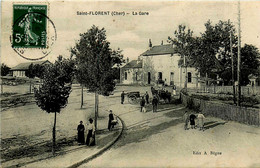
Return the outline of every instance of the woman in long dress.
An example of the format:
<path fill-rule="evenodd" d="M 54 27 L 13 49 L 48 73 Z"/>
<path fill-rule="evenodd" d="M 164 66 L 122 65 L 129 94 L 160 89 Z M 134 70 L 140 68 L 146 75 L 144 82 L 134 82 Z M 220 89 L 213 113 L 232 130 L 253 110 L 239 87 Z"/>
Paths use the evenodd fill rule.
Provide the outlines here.
<path fill-rule="evenodd" d="M 89 146 L 94 146 L 95 144 L 95 127 L 93 121 L 93 120 L 91 117 L 89 120 L 89 124 L 87 125 L 87 129 L 88 133 L 87 134 L 86 145 Z"/>
<path fill-rule="evenodd" d="M 198 119 L 198 125 L 201 131 L 202 129 L 204 132 L 204 121 L 205 117 L 200 111 L 197 117 Z"/>
<path fill-rule="evenodd" d="M 176 87 L 177 86 L 173 85 L 173 91 L 172 92 L 174 97 L 176 94 Z"/>
<path fill-rule="evenodd" d="M 84 144 L 85 142 L 85 138 L 84 134 L 85 128 L 82 121 L 80 121 L 80 123 L 77 128 L 78 134 L 78 143 L 80 144 Z"/>

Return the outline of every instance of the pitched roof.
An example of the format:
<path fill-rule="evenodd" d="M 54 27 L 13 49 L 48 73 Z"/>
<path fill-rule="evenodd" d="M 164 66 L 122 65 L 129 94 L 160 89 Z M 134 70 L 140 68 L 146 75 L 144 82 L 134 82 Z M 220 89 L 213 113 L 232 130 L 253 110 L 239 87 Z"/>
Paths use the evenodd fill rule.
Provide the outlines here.
<path fill-rule="evenodd" d="M 41 65 L 47 63 L 51 63 L 47 60 L 43 61 L 38 61 L 23 63 L 21 63 L 10 69 L 13 70 L 28 70 L 29 66 L 32 64 L 36 65 L 37 64 Z"/>
<path fill-rule="evenodd" d="M 176 53 L 172 45 L 170 44 L 165 44 L 167 45 L 162 45 L 154 46 L 150 49 L 146 51 L 142 54 L 140 54 L 144 56 L 159 55 L 168 54 L 172 54 Z"/>
<path fill-rule="evenodd" d="M 142 61 L 134 60 L 131 61 L 121 68 L 142 68 Z"/>

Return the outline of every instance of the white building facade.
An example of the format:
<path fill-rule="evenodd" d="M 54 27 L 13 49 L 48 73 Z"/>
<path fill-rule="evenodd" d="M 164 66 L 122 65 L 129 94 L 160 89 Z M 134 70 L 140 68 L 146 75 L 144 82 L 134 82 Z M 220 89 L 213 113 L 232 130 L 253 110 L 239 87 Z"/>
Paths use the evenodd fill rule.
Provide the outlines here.
<path fill-rule="evenodd" d="M 162 84 L 170 86 L 175 85 L 179 87 L 184 87 L 185 83 L 186 73 L 186 68 L 182 67 L 179 63 L 181 56 L 176 52 L 171 44 L 164 45 L 154 46 L 149 49 L 142 54 L 141 53 L 140 59 L 142 62 L 142 66 L 138 68 L 138 73 L 143 72 L 139 76 L 139 83 L 146 85 L 151 85 Z M 191 67 L 187 67 L 187 87 L 199 87 L 200 85 L 198 81 L 199 73 L 195 68 Z M 130 84 L 132 80 L 125 81 L 125 71 L 122 67 L 122 83 L 126 83 Z M 131 72 L 137 73 L 133 69 Z"/>

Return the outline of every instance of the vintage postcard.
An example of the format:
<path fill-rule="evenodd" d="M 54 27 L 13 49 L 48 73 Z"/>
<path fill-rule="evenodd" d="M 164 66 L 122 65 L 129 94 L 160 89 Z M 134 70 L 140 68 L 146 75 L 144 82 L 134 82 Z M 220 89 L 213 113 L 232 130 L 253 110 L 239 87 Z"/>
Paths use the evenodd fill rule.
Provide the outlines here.
<path fill-rule="evenodd" d="M 155 1 L 111 1 L 51 0 L 47 1 L 27 0 L 1 0 L 1 113 L 1 148 L 0 167 L 54 168 L 73 167 L 98 167 L 102 168 L 143 167 L 260 167 L 260 27 L 260 1 L 206 1 L 202 0 L 194 1 L 161 0 Z"/>

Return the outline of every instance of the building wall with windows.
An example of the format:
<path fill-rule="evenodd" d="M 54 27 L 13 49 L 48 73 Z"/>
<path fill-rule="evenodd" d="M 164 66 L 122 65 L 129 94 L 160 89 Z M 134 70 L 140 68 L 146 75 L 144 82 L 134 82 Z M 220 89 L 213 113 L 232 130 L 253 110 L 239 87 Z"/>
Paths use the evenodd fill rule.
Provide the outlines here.
<path fill-rule="evenodd" d="M 122 84 L 138 84 L 142 83 L 143 79 L 142 68 L 142 64 L 141 60 L 134 60 L 130 62 L 129 62 L 124 66 L 121 68 L 120 73 L 120 80 Z"/>
<path fill-rule="evenodd" d="M 181 57 L 178 53 L 175 52 L 172 45 L 168 44 L 166 45 L 161 45 L 152 47 L 139 56 L 139 60 L 134 60 L 128 63 L 123 67 L 121 69 L 121 83 L 125 84 L 129 84 L 138 83 L 146 85 L 151 85 L 162 84 L 170 86 L 175 85 L 179 87 L 184 87 L 185 83 L 185 78 L 187 78 L 187 87 L 201 87 L 197 79 L 199 76 L 199 74 L 195 68 L 191 67 L 187 67 L 187 77 L 186 74 L 186 68 L 179 65 Z"/>
<path fill-rule="evenodd" d="M 13 71 L 13 76 L 16 77 L 26 77 L 25 74 L 25 70 L 20 70 L 22 71 L 16 70 L 18 71 Z"/>
<path fill-rule="evenodd" d="M 167 85 L 173 85 L 173 84 L 180 87 L 184 87 L 185 83 L 185 78 L 187 77 L 187 87 L 195 87 L 200 85 L 197 82 L 197 78 L 199 75 L 196 69 L 192 67 L 187 67 L 187 76 L 186 75 L 185 71 L 186 69 L 179 65 L 180 59 L 181 61 L 181 56 L 177 53 L 175 51 L 172 45 L 170 44 L 166 44 L 168 45 L 161 45 L 152 47 L 148 50 L 142 54 L 143 66 L 143 72 L 144 76 L 143 80 L 144 84 L 159 84 L 163 83 Z"/>
<path fill-rule="evenodd" d="M 180 73 L 180 69 L 178 65 L 178 62 L 179 58 L 178 54 L 165 54 L 163 55 L 158 55 L 144 56 L 142 57 L 143 61 L 143 64 L 144 84 L 152 84 L 163 83 L 169 85 L 180 85 L 180 78 L 178 74 Z"/>
<path fill-rule="evenodd" d="M 43 61 L 37 61 L 31 62 L 21 63 L 12 68 L 11 68 L 10 72 L 11 70 L 13 77 L 26 77 L 26 75 L 25 74 L 31 64 L 35 65 L 39 64 L 37 65 L 46 65 L 51 64 L 51 62 L 47 60 Z"/>

